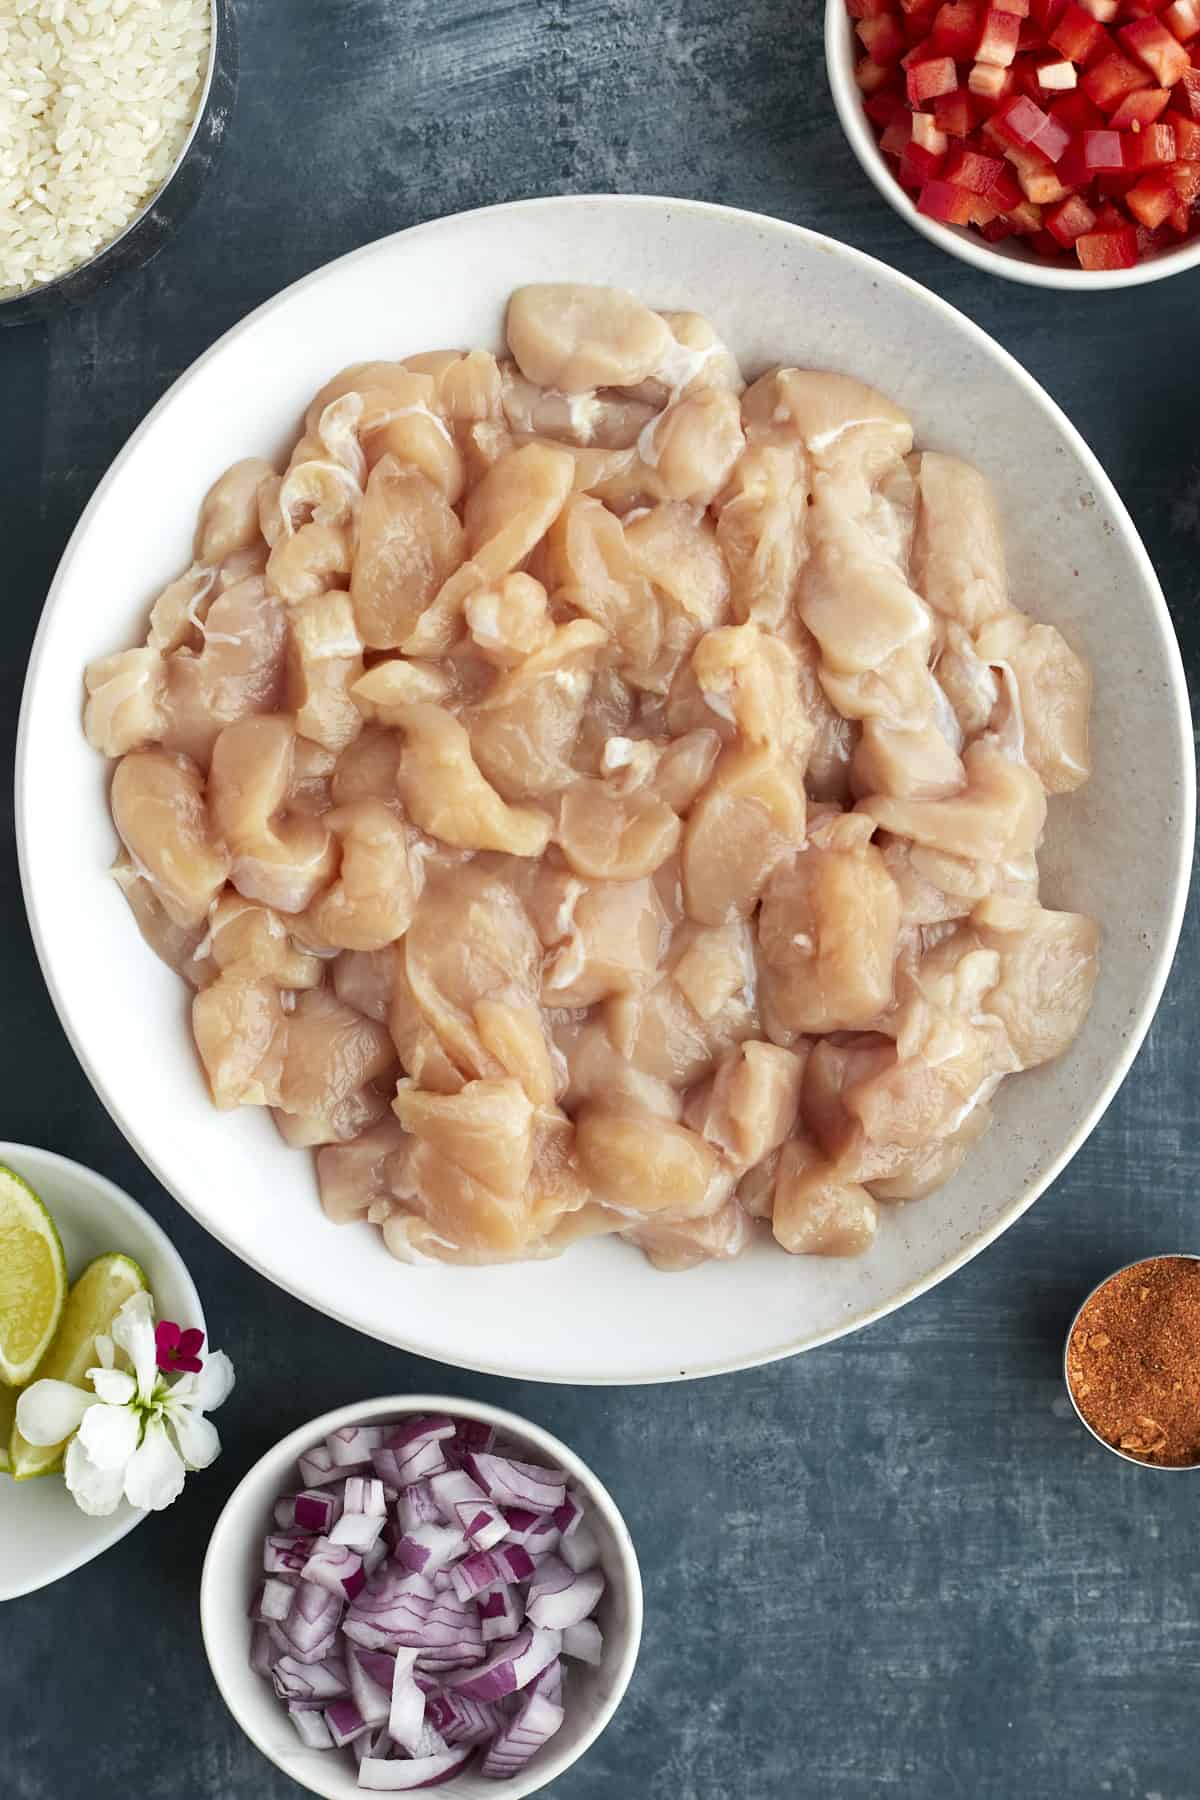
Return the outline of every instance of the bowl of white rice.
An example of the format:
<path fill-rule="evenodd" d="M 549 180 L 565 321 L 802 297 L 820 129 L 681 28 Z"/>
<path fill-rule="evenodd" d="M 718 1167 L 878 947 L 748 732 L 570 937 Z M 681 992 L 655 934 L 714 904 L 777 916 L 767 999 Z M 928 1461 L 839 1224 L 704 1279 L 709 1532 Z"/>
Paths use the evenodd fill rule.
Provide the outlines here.
<path fill-rule="evenodd" d="M 222 140 L 236 89 L 236 37 L 232 0 L 10 0 L 0 7 L 0 324 L 22 323 L 62 305 L 85 301 L 115 276 L 153 257 L 199 194 Z"/>

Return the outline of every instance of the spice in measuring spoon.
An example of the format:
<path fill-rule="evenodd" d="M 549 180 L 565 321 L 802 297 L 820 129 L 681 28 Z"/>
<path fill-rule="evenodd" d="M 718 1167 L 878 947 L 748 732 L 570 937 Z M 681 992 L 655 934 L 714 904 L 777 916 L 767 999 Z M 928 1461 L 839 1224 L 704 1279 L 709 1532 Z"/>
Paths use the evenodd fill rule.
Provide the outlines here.
<path fill-rule="evenodd" d="M 1200 1463 L 1200 1259 L 1179 1256 L 1150 1259 L 1120 1271 L 1096 1290 L 1077 1316 L 1067 1350 L 1067 1377 L 1074 1400 L 1086 1422 L 1110 1446 L 1149 1464 L 1178 1467 Z"/>

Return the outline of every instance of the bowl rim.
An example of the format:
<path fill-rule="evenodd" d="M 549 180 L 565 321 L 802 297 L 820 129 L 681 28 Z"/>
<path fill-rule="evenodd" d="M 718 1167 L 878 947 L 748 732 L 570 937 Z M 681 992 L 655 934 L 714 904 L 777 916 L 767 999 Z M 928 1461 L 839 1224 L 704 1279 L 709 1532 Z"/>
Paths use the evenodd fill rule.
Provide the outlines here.
<path fill-rule="evenodd" d="M 967 228 L 948 225 L 922 214 L 888 169 L 871 130 L 853 74 L 852 23 L 843 0 L 826 0 L 824 41 L 827 76 L 837 115 L 854 155 L 875 188 L 901 218 L 937 247 L 982 271 L 1022 284 L 1078 294 L 1145 285 L 1200 266 L 1200 235 L 1129 269 L 1090 271 L 1080 268 L 1058 267 L 988 243 Z"/>
<path fill-rule="evenodd" d="M 135 1221 L 138 1229 L 150 1239 L 159 1254 L 174 1265 L 177 1277 L 192 1306 L 194 1321 L 200 1330 L 208 1332 L 200 1297 L 185 1261 L 162 1226 L 140 1204 L 107 1177 L 83 1163 L 38 1146 L 4 1140 L 0 1142 L 0 1162 L 13 1167 L 21 1174 L 24 1164 L 85 1181 L 104 1201 L 116 1217 Z M 39 1574 L 33 1582 L 0 1591 L 0 1603 L 24 1597 L 58 1581 L 91 1562 L 129 1534 L 148 1516 L 145 1511 L 122 1508 L 118 1514 L 94 1519 L 98 1540 L 78 1554 L 71 1554 L 49 1572 Z"/>
<path fill-rule="evenodd" d="M 264 1471 L 264 1465 L 293 1463 L 313 1442 L 344 1426 L 372 1419 L 381 1413 L 402 1417 L 425 1413 L 440 1413 L 482 1421 L 525 1441 L 571 1475 L 605 1518 L 615 1541 L 628 1606 L 629 1630 L 617 1664 L 612 1693 L 571 1755 L 550 1758 L 535 1788 L 519 1788 L 518 1797 L 536 1793 L 580 1761 L 612 1720 L 622 1704 L 638 1660 L 644 1624 L 644 1593 L 637 1551 L 623 1513 L 605 1485 L 578 1453 L 544 1428 L 504 1408 L 470 1398 L 435 1394 L 392 1395 L 344 1405 L 299 1426 L 262 1454 L 245 1473 L 222 1507 L 210 1536 L 201 1573 L 199 1603 L 201 1634 L 208 1663 L 220 1695 L 236 1724 L 274 1768 L 284 1768 L 241 1709 L 223 1675 L 227 1659 L 214 1646 L 217 1571 L 231 1553 L 235 1530 L 232 1513 L 246 1491 Z M 282 1770 L 301 1786 L 308 1787 L 290 1767 Z"/>
<path fill-rule="evenodd" d="M 964 337 L 1011 376 L 1032 404 L 1048 415 L 1101 497 L 1138 571 L 1163 644 L 1168 665 L 1180 772 L 1179 817 L 1169 919 L 1149 975 L 1147 994 L 1109 1073 L 1044 1174 L 1014 1199 L 982 1233 L 968 1239 L 917 1281 L 808 1338 L 691 1366 L 683 1373 L 667 1356 L 653 1373 L 602 1372 L 568 1377 L 515 1363 L 460 1360 L 451 1365 L 511 1379 L 581 1386 L 631 1386 L 699 1379 L 761 1366 L 817 1347 L 881 1319 L 949 1277 L 1008 1229 L 1057 1178 L 1092 1131 L 1122 1083 L 1150 1027 L 1174 959 L 1188 897 L 1195 829 L 1196 771 L 1187 680 L 1173 623 L 1152 562 L 1123 501 L 1095 454 L 1065 413 L 1014 356 L 971 319 L 917 281 L 867 253 L 806 227 L 743 209 L 663 196 L 588 194 L 543 197 L 452 214 L 382 237 L 321 266 L 255 308 L 214 343 L 172 384 L 127 440 L 97 486 L 63 552 L 31 647 L 20 709 L 14 766 L 16 838 L 23 895 L 39 963 L 60 1022 L 94 1090 L 127 1140 L 168 1192 L 222 1244 L 266 1279 L 344 1325 L 418 1356 L 429 1352 L 398 1329 L 382 1338 L 360 1324 L 351 1311 L 327 1304 L 308 1284 L 289 1285 L 213 1223 L 177 1190 L 163 1168 L 140 1148 L 138 1133 L 112 1093 L 100 1061 L 87 1053 L 73 1022 L 69 996 L 57 980 L 52 951 L 34 902 L 27 821 L 35 806 L 29 749 L 30 725 L 56 599 L 97 513 L 132 452 L 184 383 L 197 379 L 227 342 L 247 331 L 296 292 L 331 278 L 358 260 L 365 262 L 396 238 L 434 241 L 470 220 L 496 215 L 547 213 L 599 204 L 627 212 L 631 223 L 662 208 L 688 215 L 699 223 L 718 218 L 737 220 L 758 232 L 774 234 L 782 251 L 799 241 L 865 272 L 883 292 L 893 283 Z"/>
<path fill-rule="evenodd" d="M 1148 1263 L 1166 1260 L 1200 1261 L 1200 1252 L 1164 1251 L 1141 1256 L 1115 1268 L 1094 1285 L 1075 1311 L 1064 1337 L 1063 1356 L 1063 1379 L 1075 1416 L 1097 1443 L 1115 1456 L 1142 1469 L 1171 1474 L 1185 1474 L 1200 1471 L 1200 1458 L 1193 1462 L 1182 1464 L 1157 1464 L 1136 1456 L 1110 1443 L 1096 1430 L 1081 1409 L 1070 1379 L 1068 1363 L 1071 1341 L 1082 1313 L 1096 1295 L 1118 1276 Z"/>
<path fill-rule="evenodd" d="M 223 19 L 221 0 L 207 0 L 210 19 L 210 38 L 207 61 L 195 109 L 179 151 L 161 182 L 115 236 L 104 243 L 82 262 L 73 265 L 47 281 L 0 298 L 0 324 L 7 307 L 34 301 L 52 301 L 62 286 L 94 269 L 117 250 L 155 208 L 179 173 L 201 128 L 209 102 L 218 66 Z"/>

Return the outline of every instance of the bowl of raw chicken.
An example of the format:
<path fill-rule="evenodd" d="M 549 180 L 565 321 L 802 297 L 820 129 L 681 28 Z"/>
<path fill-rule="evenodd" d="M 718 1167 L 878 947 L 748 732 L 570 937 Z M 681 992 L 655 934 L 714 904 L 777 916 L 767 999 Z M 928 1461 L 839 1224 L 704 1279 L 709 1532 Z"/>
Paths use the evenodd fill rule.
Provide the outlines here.
<path fill-rule="evenodd" d="M 80 523 L 51 592 L 28 674 L 18 761 L 19 840 L 29 913 L 53 999 L 97 1092 L 162 1182 L 214 1234 L 275 1282 L 377 1338 L 465 1366 L 552 1380 L 638 1381 L 706 1374 L 783 1356 L 867 1323 L 943 1277 L 1015 1220 L 1066 1164 L 1111 1098 L 1150 1022 L 1176 943 L 1192 843 L 1194 796 L 1186 686 L 1161 590 L 1119 498 L 1068 421 L 1010 358 L 951 308 L 865 256 L 792 226 L 694 203 L 586 197 L 494 209 L 401 233 L 327 267 L 251 315 L 179 381 L 123 450 Z"/>

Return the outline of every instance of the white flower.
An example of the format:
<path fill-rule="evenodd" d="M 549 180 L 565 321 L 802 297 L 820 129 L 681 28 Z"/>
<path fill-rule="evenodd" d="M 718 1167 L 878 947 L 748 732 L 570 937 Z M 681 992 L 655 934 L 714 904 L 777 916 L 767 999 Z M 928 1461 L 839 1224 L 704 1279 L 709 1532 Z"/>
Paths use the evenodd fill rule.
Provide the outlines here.
<path fill-rule="evenodd" d="M 113 1513 L 123 1497 L 138 1510 L 160 1510 L 171 1504 L 182 1490 L 186 1473 L 209 1466 L 221 1452 L 218 1434 L 205 1415 L 220 1406 L 235 1384 L 232 1364 L 223 1352 L 214 1352 L 172 1382 L 160 1371 L 152 1297 L 141 1291 L 125 1302 L 113 1321 L 112 1336 L 99 1335 L 94 1342 L 99 1365 L 87 1371 L 92 1393 L 58 1380 L 37 1380 L 18 1397 L 17 1427 L 31 1444 L 50 1446 L 69 1438 L 64 1459 L 65 1481 L 81 1510 L 96 1517 Z M 131 1368 L 116 1368 L 116 1348 L 124 1352 Z M 179 1328 L 163 1326 L 179 1342 Z"/>

